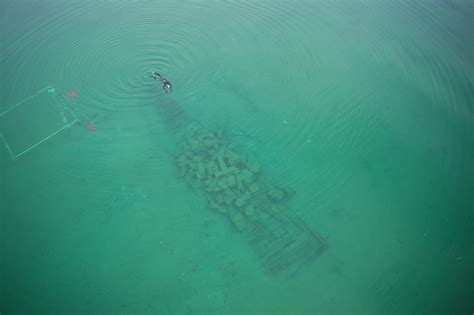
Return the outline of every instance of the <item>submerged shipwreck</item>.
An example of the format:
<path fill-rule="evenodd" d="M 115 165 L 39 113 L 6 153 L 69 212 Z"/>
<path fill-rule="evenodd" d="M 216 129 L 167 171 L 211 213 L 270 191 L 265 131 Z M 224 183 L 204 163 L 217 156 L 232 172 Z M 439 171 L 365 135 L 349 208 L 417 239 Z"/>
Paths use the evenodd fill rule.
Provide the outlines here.
<path fill-rule="evenodd" d="M 227 219 L 235 231 L 244 237 L 262 261 L 265 269 L 272 273 L 294 273 L 304 266 L 313 262 L 326 248 L 326 243 L 320 236 L 309 228 L 293 210 L 289 208 L 286 204 L 292 193 L 289 189 L 268 182 L 258 160 L 250 155 L 237 152 L 234 145 L 228 141 L 222 131 L 209 129 L 195 119 L 174 101 L 168 98 L 162 98 L 159 107 L 165 121 L 173 130 L 179 147 L 175 160 L 180 174 L 185 183 L 192 189 L 200 190 L 206 197 L 209 209 Z"/>

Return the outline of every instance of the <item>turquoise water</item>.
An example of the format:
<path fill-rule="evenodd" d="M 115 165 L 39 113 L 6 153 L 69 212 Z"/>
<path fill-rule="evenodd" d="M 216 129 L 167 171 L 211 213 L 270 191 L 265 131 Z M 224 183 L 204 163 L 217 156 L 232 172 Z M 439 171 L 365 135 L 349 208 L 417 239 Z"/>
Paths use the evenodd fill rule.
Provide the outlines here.
<path fill-rule="evenodd" d="M 0 143 L 1 196 L 0 229 L 0 314 L 471 314 L 474 310 L 473 190 L 474 186 L 473 3 L 468 1 L 442 1 L 194 2 L 179 4 L 168 2 L 1 2 L 1 105 L 0 128 L 6 143 Z M 185 184 L 175 161 L 181 140 L 180 116 L 170 115 L 177 108 L 208 130 L 222 130 L 226 141 L 235 145 L 236 152 L 253 155 L 261 164 L 261 177 L 296 193 L 285 202 L 312 232 L 324 238 L 327 248 L 315 259 L 293 274 L 268 271 L 248 240 L 206 202 L 207 192 Z M 173 83 L 173 93 L 165 95 L 159 85 L 147 76 L 156 68 Z"/>

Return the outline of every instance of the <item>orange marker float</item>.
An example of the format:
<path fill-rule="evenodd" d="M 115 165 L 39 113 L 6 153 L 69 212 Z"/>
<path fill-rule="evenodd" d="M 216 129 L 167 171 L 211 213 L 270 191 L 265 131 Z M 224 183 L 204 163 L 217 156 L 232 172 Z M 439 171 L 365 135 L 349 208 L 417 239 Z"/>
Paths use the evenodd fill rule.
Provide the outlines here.
<path fill-rule="evenodd" d="M 94 126 L 92 121 L 90 121 L 86 126 L 86 128 L 90 130 L 91 131 L 96 131 L 96 130 L 95 126 Z"/>
<path fill-rule="evenodd" d="M 73 90 L 68 91 L 66 95 L 70 97 L 75 97 L 77 95 L 77 91 L 73 89 Z"/>

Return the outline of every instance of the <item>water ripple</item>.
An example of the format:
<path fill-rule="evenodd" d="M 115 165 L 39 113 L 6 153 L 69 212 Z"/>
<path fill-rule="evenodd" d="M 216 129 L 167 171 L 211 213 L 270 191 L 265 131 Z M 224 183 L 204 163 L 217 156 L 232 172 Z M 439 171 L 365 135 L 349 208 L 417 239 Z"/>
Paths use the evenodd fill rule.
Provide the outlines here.
<path fill-rule="evenodd" d="M 173 82 L 175 91 L 172 96 L 203 122 L 213 121 L 215 112 L 219 116 L 239 117 L 232 124 L 244 129 L 252 139 L 266 139 L 260 146 L 261 158 L 274 161 L 274 166 L 282 171 L 310 150 L 318 149 L 319 159 L 330 159 L 335 155 L 363 156 L 371 153 L 371 144 L 377 139 L 376 130 L 387 122 L 383 120 L 399 110 L 392 101 L 380 104 L 399 78 L 411 83 L 429 99 L 456 104 L 451 108 L 444 108 L 451 122 L 462 116 L 472 120 L 472 92 L 473 78 L 464 68 L 469 54 L 461 48 L 467 37 L 459 32 L 463 25 L 473 25 L 460 4 L 438 3 L 371 1 L 361 3 L 341 2 L 291 3 L 253 2 L 196 3 L 106 2 L 92 3 L 75 2 L 50 7 L 32 6 L 39 14 L 25 15 L 22 26 L 8 42 L 0 57 L 0 63 L 11 80 L 5 86 L 13 92 L 2 96 L 2 104 L 11 103 L 26 96 L 21 94 L 53 82 L 62 93 L 74 88 L 79 91 L 75 105 L 86 117 L 103 117 L 103 131 L 110 133 L 97 141 L 116 140 L 114 133 L 126 128 L 122 141 L 134 144 L 120 151 L 129 158 L 150 146 L 150 135 L 157 131 L 150 122 L 156 94 L 162 88 L 147 76 L 151 69 L 159 69 Z M 76 160 L 62 174 L 77 179 L 85 171 L 98 181 L 90 183 L 98 186 L 105 181 L 116 182 L 132 182 L 140 180 L 133 176 L 121 176 L 111 169 L 91 167 L 90 161 Z M 317 175 L 329 180 L 326 190 L 342 185 L 349 179 L 351 165 L 342 163 L 326 163 L 323 167 L 287 181 L 294 184 L 302 183 Z M 30 68 L 55 82 L 25 80 L 25 75 L 31 75 Z M 103 148 L 87 152 L 100 163 L 106 163 L 100 158 L 109 155 Z M 217 97 L 218 93 L 232 96 L 235 102 L 229 102 Z M 13 89 L 14 85 L 23 87 L 20 91 Z M 445 22 L 456 19 L 458 24 Z"/>

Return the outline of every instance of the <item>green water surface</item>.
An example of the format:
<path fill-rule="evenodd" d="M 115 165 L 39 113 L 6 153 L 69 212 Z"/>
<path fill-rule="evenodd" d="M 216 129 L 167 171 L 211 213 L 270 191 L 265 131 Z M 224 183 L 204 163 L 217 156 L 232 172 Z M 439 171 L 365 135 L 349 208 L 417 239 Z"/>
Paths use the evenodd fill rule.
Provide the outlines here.
<path fill-rule="evenodd" d="M 471 314 L 474 310 L 474 213 L 474 140 L 473 51 L 474 7 L 471 1 L 201 1 L 197 2 L 131 1 L 1 1 L 0 112 L 7 111 L 49 84 L 80 120 L 13 161 L 7 148 L 0 142 L 0 314 Z M 292 276 L 268 273 L 247 242 L 223 218 L 210 210 L 201 191 L 189 188 L 182 182 L 172 156 L 177 150 L 177 132 L 158 107 L 170 99 L 211 130 L 223 129 L 227 140 L 235 144 L 240 152 L 257 156 L 266 177 L 296 192 L 288 204 L 309 227 L 325 239 L 329 247 L 318 259 Z M 29 148 L 75 118 L 62 115 L 57 102 L 42 96 L 22 104 L 9 118 L 0 116 L 0 129 L 14 154 Z M 148 77 L 151 70 L 156 68 L 173 83 L 173 93 L 165 95 L 159 84 Z M 74 88 L 76 96 L 65 95 Z M 86 128 L 90 121 L 96 130 Z"/>

